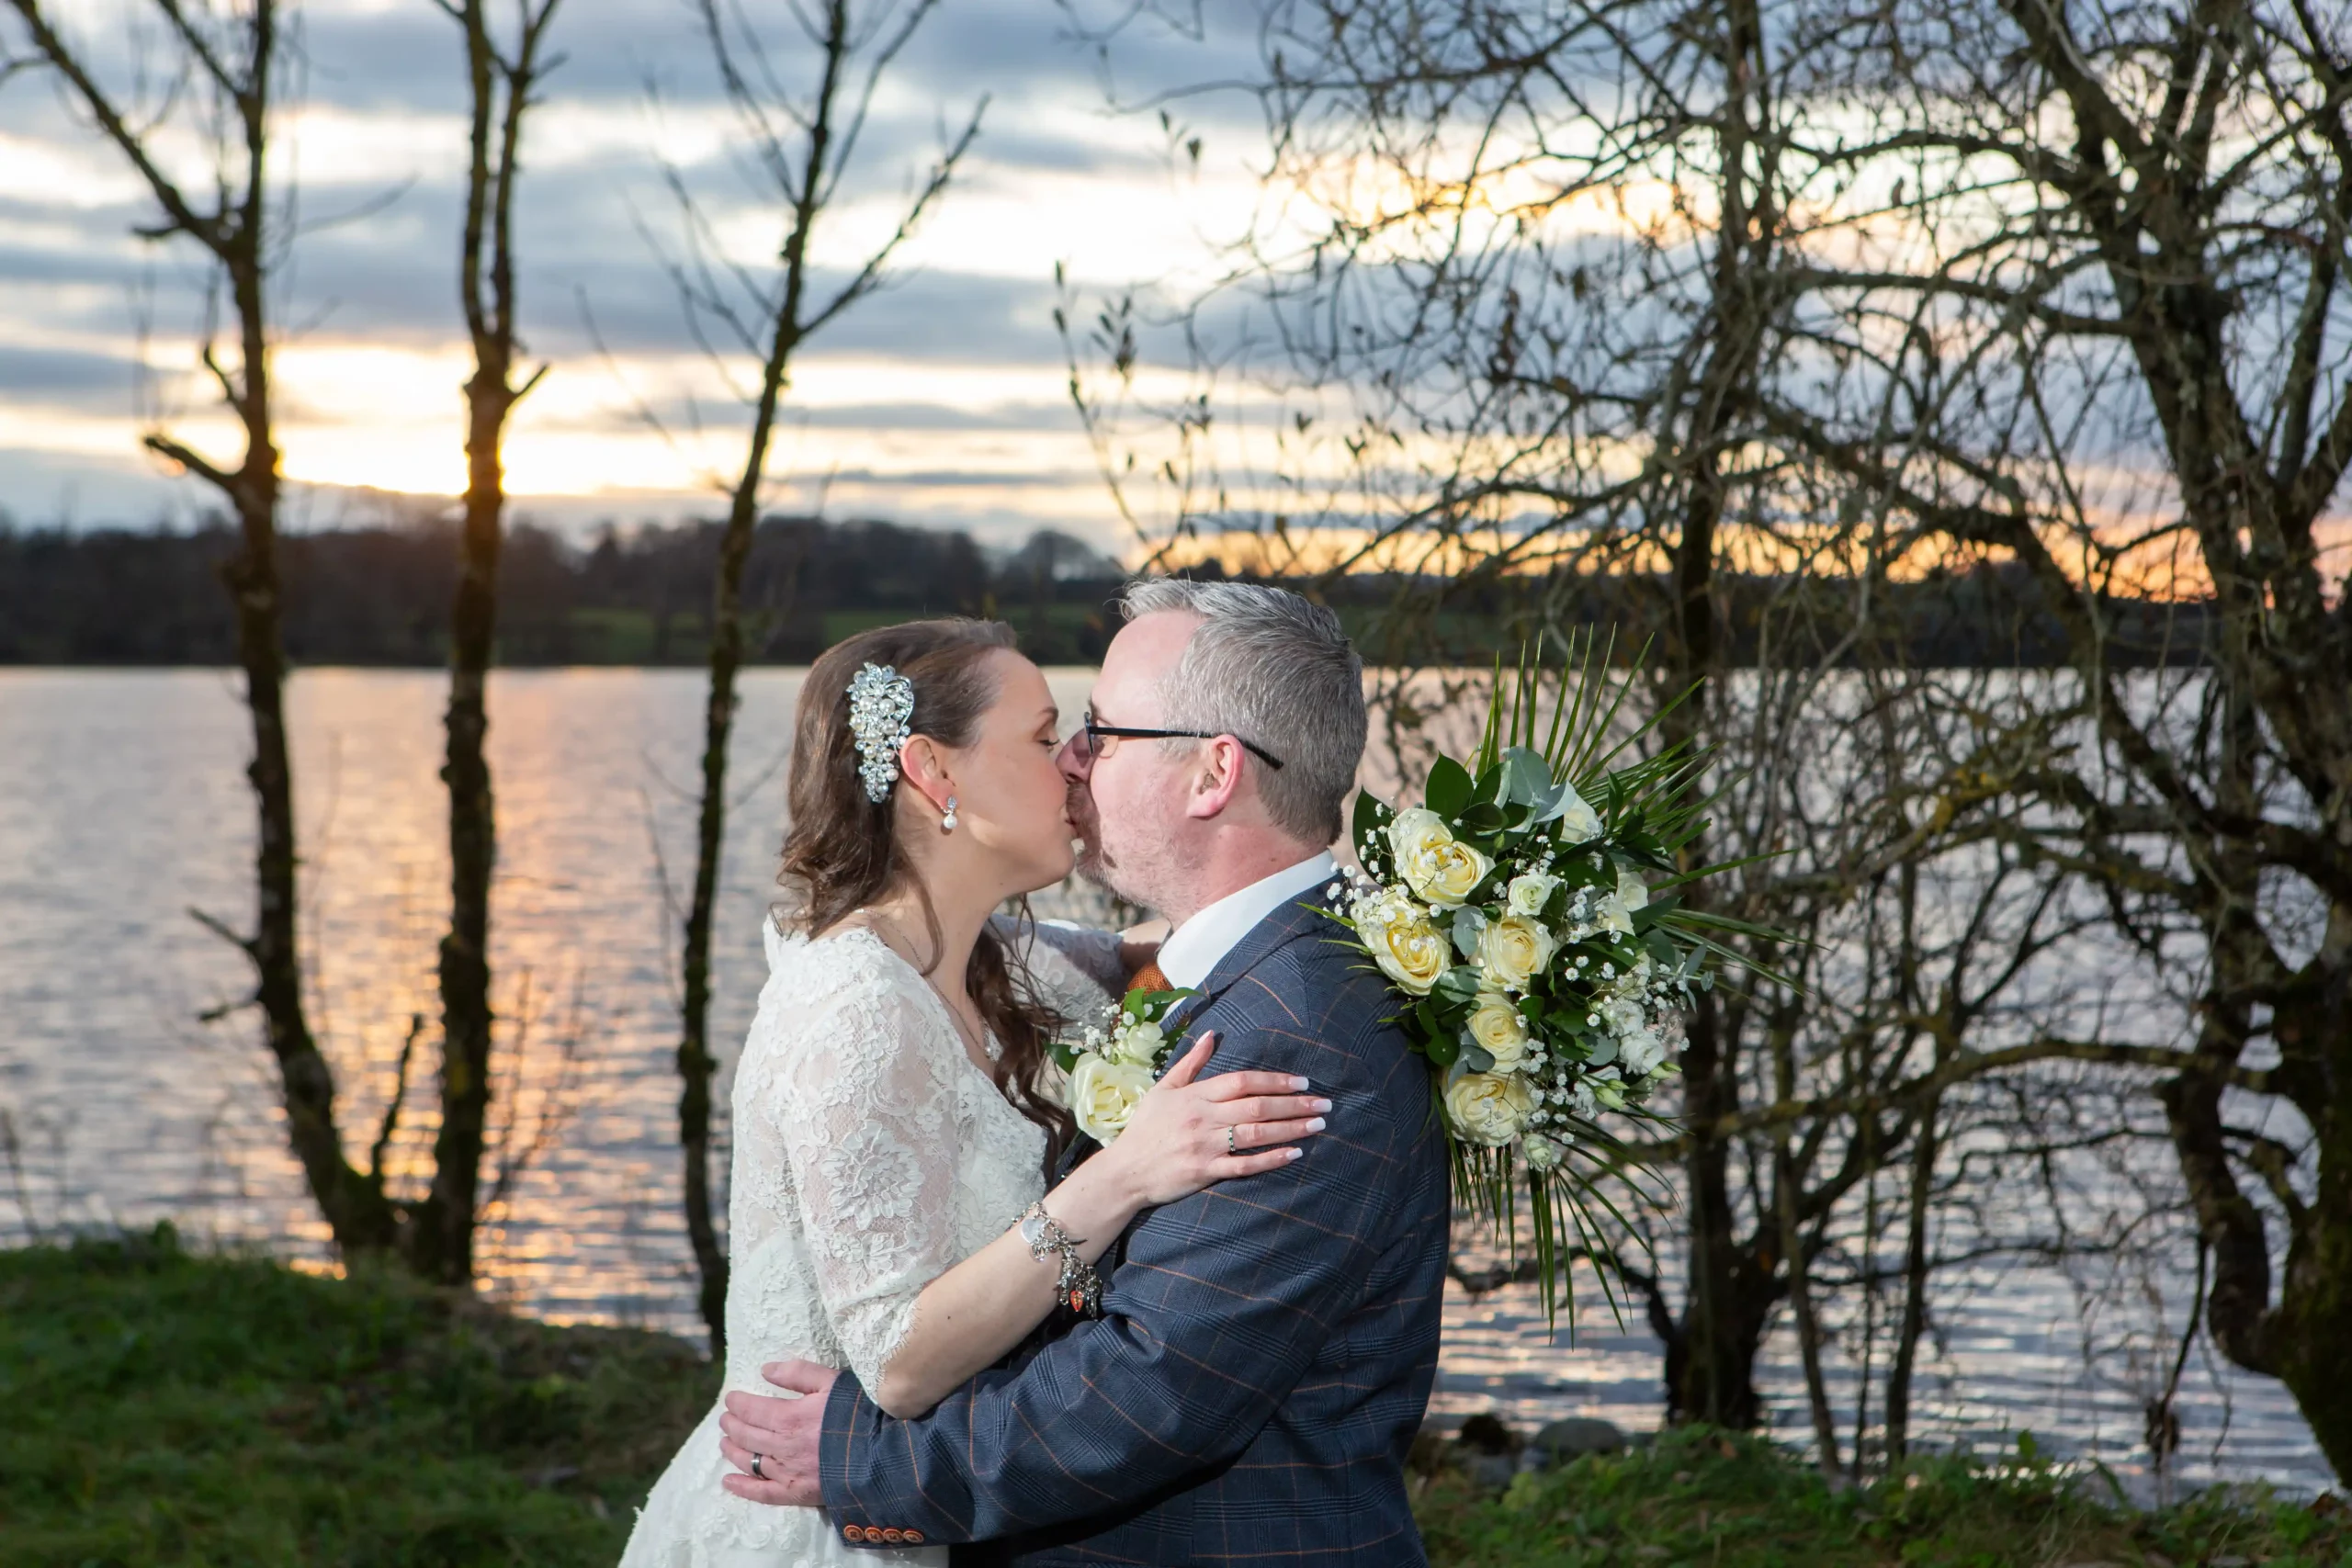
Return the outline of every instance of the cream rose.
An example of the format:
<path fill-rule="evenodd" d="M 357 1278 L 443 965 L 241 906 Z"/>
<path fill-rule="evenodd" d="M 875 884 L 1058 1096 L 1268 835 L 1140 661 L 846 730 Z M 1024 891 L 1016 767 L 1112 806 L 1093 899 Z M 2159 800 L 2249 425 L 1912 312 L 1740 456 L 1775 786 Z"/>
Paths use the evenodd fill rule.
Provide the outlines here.
<path fill-rule="evenodd" d="M 1447 1113 L 1458 1135 L 1469 1142 L 1489 1147 L 1506 1145 L 1521 1133 L 1535 1103 L 1524 1081 L 1516 1076 L 1489 1073 L 1470 1073 L 1459 1077 L 1443 1096 Z"/>
<path fill-rule="evenodd" d="M 1628 911 L 1636 910 L 1645 907 L 1649 900 L 1649 889 L 1639 874 L 1632 870 L 1621 868 L 1618 873 L 1616 892 L 1618 899 Z"/>
<path fill-rule="evenodd" d="M 1415 895 L 1436 908 L 1460 907 L 1492 869 L 1491 858 L 1456 839 L 1441 816 L 1422 807 L 1400 812 L 1387 831 L 1399 875 Z"/>
<path fill-rule="evenodd" d="M 1148 1068 L 1154 1066 L 1165 1040 L 1159 1025 L 1148 1022 L 1120 1023 L 1102 1049 L 1102 1055 L 1114 1063 Z"/>
<path fill-rule="evenodd" d="M 1501 991 L 1524 991 L 1534 975 L 1547 964 L 1554 952 L 1554 939 L 1543 927 L 1525 916 L 1513 913 L 1486 927 L 1480 941 L 1479 962 L 1483 984 Z"/>
<path fill-rule="evenodd" d="M 1564 1160 L 1567 1152 L 1566 1144 L 1555 1137 L 1532 1133 L 1524 1140 L 1523 1150 L 1529 1168 L 1539 1174 L 1557 1168 Z"/>
<path fill-rule="evenodd" d="M 1508 912 L 1532 918 L 1540 917 L 1545 906 L 1561 882 L 1561 878 L 1540 872 L 1529 871 L 1513 877 L 1508 886 L 1506 900 Z"/>
<path fill-rule="evenodd" d="M 1525 1019 L 1512 1000 L 1502 991 L 1481 988 L 1466 1024 L 1471 1038 L 1494 1057 L 1491 1071 L 1507 1074 L 1517 1070 L 1524 1064 L 1529 1038 Z"/>
<path fill-rule="evenodd" d="M 1069 1106 L 1079 1129 L 1106 1146 L 1123 1132 L 1139 1101 L 1154 1086 L 1148 1067 L 1113 1060 L 1090 1053 L 1080 1057 L 1069 1077 Z"/>
<path fill-rule="evenodd" d="M 1450 950 L 1447 941 L 1431 923 L 1427 911 L 1399 889 L 1391 888 L 1356 904 L 1354 917 L 1358 931 L 1381 970 L 1410 995 L 1426 996 L 1449 966 Z"/>
<path fill-rule="evenodd" d="M 1605 894 L 1598 902 L 1594 914 L 1594 922 L 1597 928 L 1628 937 L 1634 935 L 1634 929 L 1629 909 L 1619 894 Z"/>
<path fill-rule="evenodd" d="M 1563 843 L 1571 846 L 1586 842 L 1601 835 L 1602 825 L 1596 812 L 1572 787 L 1564 786 L 1566 792 L 1555 812 L 1560 827 L 1560 839 Z"/>

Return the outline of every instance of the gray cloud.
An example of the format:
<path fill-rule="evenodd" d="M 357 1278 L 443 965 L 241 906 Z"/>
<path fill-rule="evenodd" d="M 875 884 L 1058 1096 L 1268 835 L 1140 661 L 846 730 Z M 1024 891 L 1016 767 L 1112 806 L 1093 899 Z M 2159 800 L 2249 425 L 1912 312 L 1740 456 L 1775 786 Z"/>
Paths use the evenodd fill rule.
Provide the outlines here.
<path fill-rule="evenodd" d="M 76 351 L 0 347 L 0 396 L 35 394 L 48 407 L 104 414 L 127 408 L 142 370 L 134 360 L 114 355 Z"/>
<path fill-rule="evenodd" d="M 895 193 L 936 156 L 944 124 L 958 123 L 982 92 L 993 95 L 986 126 L 963 180 L 967 192 L 1015 188 L 1031 174 L 1091 174 L 1161 187 L 1163 138 L 1154 123 L 1106 112 L 1103 62 L 1071 38 L 1064 12 L 1036 0 L 950 0 L 894 67 L 892 95 L 865 131 L 859 188 Z M 143 246 L 128 234 L 153 214 L 143 199 L 91 207 L 41 203 L 0 196 L 0 343 L 74 333 L 111 347 L 0 352 L 0 391 L 17 404 L 130 417 L 136 368 L 125 355 L 143 312 L 160 334 L 187 332 L 201 317 L 205 267 L 186 243 Z M 650 149 L 595 166 L 554 162 L 529 166 L 522 194 L 523 313 L 531 348 L 577 374 L 596 374 L 589 318 L 606 348 L 622 355 L 694 352 L 673 290 L 639 225 L 673 246 L 680 230 Z M 454 273 L 459 190 L 445 176 L 401 186 L 310 152 L 300 160 L 302 232 L 275 303 L 282 328 L 414 347 L 447 344 L 459 336 Z M 1058 365 L 1052 282 L 934 268 L 910 272 L 835 323 L 808 351 L 934 364 Z M 684 0 L 567 0 L 556 40 L 566 59 L 548 85 L 551 102 L 649 124 L 648 87 L 681 114 L 718 102 L 718 85 Z M 321 0 L 305 13 L 299 96 L 354 114 L 458 116 L 463 107 L 456 28 L 424 5 L 350 12 Z M 142 507 L 173 484 L 142 468 L 127 422 L 123 461 L 90 461 L 0 449 L 0 493 L 20 516 L 65 508 L 67 493 Z M 1238 1 L 1198 44 L 1144 30 L 1124 37 L 1111 55 L 1122 99 L 1246 73 L 1256 45 Z M 903 401 L 809 413 L 809 427 L 1068 432 L 1070 416 L 1057 403 L 972 412 L 922 402 L 916 367 Z M 98 145 L 46 81 L 19 76 L 0 92 L 0 132 L 52 144 Z M 678 172 L 715 215 L 740 215 L 774 203 L 725 152 Z M 107 20 L 138 0 L 92 0 L 71 10 L 108 82 L 131 81 L 133 31 Z M 1257 135 L 1255 106 L 1231 93 L 1183 99 L 1170 112 L 1215 139 Z M 944 521 L 928 491 L 1067 479 L 868 475 L 860 481 L 903 496 L 909 514 Z M 1068 134 L 1070 109 L 1100 118 L 1101 134 Z M 1018 511 L 982 507 L 972 521 L 1011 527 Z M 416 149 L 416 167 L 447 163 L 447 149 Z M 1038 214 L 1039 223 L 1088 223 L 1083 212 Z M 785 6 L 758 6 L 767 24 L 790 28 Z M 778 31 L 779 60 L 807 55 Z M 349 216 L 381 197 L 382 210 Z"/>

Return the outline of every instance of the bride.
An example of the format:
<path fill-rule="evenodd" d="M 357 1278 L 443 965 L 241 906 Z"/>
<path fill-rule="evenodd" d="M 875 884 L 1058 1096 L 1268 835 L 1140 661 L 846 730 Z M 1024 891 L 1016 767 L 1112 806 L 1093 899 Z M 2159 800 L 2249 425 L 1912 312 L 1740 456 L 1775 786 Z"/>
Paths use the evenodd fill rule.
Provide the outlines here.
<path fill-rule="evenodd" d="M 894 1416 L 916 1416 L 1011 1350 L 1069 1296 L 1089 1299 L 1094 1260 L 1142 1209 L 1292 1160 L 1329 1102 L 1303 1097 L 1305 1079 L 1258 1071 L 1193 1081 L 1215 1045 L 1206 1036 L 1141 1101 L 1121 1136 L 1047 1193 L 1046 1176 L 1074 1129 L 1046 1081 L 1056 1015 L 1099 1008 L 1124 981 L 1108 935 L 1041 931 L 1035 942 L 991 914 L 1007 899 L 1062 881 L 1073 864 L 1066 780 L 1057 766 L 1058 716 L 1043 677 L 1000 624 L 934 619 L 864 632 L 829 649 L 811 669 L 797 706 L 783 874 L 790 907 L 763 929 L 770 970 L 735 1077 L 725 1391 L 768 1393 L 762 1364 L 796 1358 L 852 1370 L 873 1400 Z M 729 1568 L 876 1562 L 877 1552 L 837 1540 L 821 1511 L 756 1505 L 727 1492 L 716 1405 L 655 1484 L 625 1551 L 623 1568 Z M 944 1565 L 947 1552 L 910 1534 L 899 1559 Z"/>

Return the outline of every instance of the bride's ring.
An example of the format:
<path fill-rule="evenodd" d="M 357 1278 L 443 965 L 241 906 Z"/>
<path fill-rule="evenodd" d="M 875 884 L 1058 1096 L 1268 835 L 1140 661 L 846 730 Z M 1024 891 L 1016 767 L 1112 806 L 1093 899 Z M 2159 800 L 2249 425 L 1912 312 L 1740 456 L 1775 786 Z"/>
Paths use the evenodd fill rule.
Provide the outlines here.
<path fill-rule="evenodd" d="M 765 1480 L 762 1467 L 763 1456 L 756 1452 L 752 1454 L 750 1469 L 750 1473 L 755 1478 Z"/>
<path fill-rule="evenodd" d="M 1225 1129 L 1227 1145 L 1227 1152 L 1229 1156 L 1237 1154 L 1236 1144 L 1236 1127 L 1232 1124 L 1227 1124 Z"/>

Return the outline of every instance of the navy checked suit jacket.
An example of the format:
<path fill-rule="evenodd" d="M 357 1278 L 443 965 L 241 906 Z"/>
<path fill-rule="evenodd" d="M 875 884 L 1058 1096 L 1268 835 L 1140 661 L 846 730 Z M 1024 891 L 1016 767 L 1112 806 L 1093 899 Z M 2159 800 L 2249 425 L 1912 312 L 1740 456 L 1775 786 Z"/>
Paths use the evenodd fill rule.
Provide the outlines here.
<path fill-rule="evenodd" d="M 1418 1566 L 1427 1561 L 1409 1508 L 1403 1468 L 1434 1381 L 1450 1218 L 1448 1172 L 1427 1068 L 1392 1021 L 1396 998 L 1327 916 L 1297 904 L 1278 909 L 1238 943 L 1181 1014 L 1185 1033 L 1220 1032 L 1210 1073 L 1255 1068 L 1303 1074 L 1335 1107 L 1299 1160 L 1273 1172 L 1222 1183 L 1140 1216 L 1106 1280 L 1102 1318 L 1076 1322 L 1016 1364 L 983 1373 L 919 1420 L 890 1418 L 843 1372 L 829 1395 L 820 1457 L 824 1502 L 843 1536 L 992 1545 L 957 1552 L 957 1562 L 1215 1564 L 1334 1562 Z"/>

